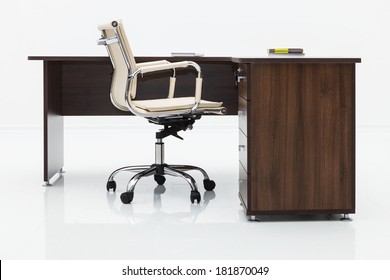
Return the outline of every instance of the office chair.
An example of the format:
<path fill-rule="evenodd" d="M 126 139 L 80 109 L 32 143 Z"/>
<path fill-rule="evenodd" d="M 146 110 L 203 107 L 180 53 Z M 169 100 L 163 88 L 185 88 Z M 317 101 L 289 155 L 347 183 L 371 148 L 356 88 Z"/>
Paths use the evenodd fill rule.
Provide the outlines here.
<path fill-rule="evenodd" d="M 110 93 L 111 100 L 114 106 L 123 111 L 129 111 L 135 115 L 146 118 L 150 123 L 164 126 L 156 133 L 155 154 L 155 163 L 149 166 L 144 165 L 123 167 L 112 172 L 107 181 L 107 191 L 116 191 L 116 183 L 113 178 L 120 172 L 125 171 L 137 172 L 129 181 L 125 192 L 120 195 L 121 201 L 125 204 L 131 203 L 134 197 L 134 189 L 139 180 L 143 177 L 154 175 L 154 179 L 160 186 L 166 181 L 164 175 L 169 175 L 183 177 L 191 187 L 190 199 L 192 203 L 201 201 L 201 196 L 198 190 L 196 181 L 184 171 L 195 170 L 200 171 L 204 178 L 203 182 L 205 190 L 210 191 L 215 188 L 215 182 L 209 179 L 208 174 L 201 168 L 189 165 L 169 165 L 164 162 L 164 147 L 163 138 L 173 136 L 182 139 L 177 133 L 192 128 L 194 122 L 206 114 L 226 114 L 226 108 L 222 107 L 222 102 L 212 102 L 201 99 L 201 90 L 202 84 L 201 69 L 197 63 L 191 61 L 171 62 L 163 60 L 141 63 L 136 63 L 126 37 L 122 22 L 118 20 L 110 23 L 98 26 L 103 36 L 98 40 L 98 45 L 105 45 L 114 69 L 112 79 Z M 158 71 L 172 71 L 169 83 L 167 98 L 143 100 L 136 100 L 137 86 L 137 79 L 148 73 L 156 72 Z M 193 67 L 197 72 L 195 84 L 194 96 L 188 97 L 174 97 L 176 78 L 176 71 L 181 68 Z"/>

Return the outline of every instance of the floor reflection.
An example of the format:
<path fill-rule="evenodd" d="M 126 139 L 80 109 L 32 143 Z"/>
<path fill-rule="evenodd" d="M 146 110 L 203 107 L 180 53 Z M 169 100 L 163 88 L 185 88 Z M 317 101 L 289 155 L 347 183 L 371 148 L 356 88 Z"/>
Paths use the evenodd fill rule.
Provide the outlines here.
<path fill-rule="evenodd" d="M 172 192 L 168 191 L 172 186 L 161 185 L 154 187 L 153 192 L 144 191 L 145 198 L 152 196 L 152 203 L 143 202 L 141 193 L 138 203 L 122 204 L 119 197 L 120 193 L 107 192 L 96 188 L 91 189 L 92 194 L 85 190 L 75 190 L 73 185 L 68 185 L 66 178 L 61 178 L 54 187 L 49 188 L 44 192 L 45 208 L 45 258 L 50 259 L 203 259 L 355 259 L 355 231 L 351 224 L 338 221 L 329 216 L 259 216 L 261 222 L 249 222 L 236 197 L 232 197 L 232 192 L 222 189 L 209 192 L 203 191 L 201 204 L 191 204 L 187 196 L 188 203 L 184 203 L 184 197 L 174 198 Z M 87 211 L 85 207 L 90 196 L 99 199 L 100 203 L 89 201 L 95 207 Z M 75 195 L 79 196 L 80 204 L 70 201 Z M 233 205 L 226 202 L 231 200 L 238 202 Z M 91 213 L 89 221 L 85 212 Z M 108 215 L 99 217 L 99 212 Z M 96 216 L 92 213 L 96 208 Z"/>
<path fill-rule="evenodd" d="M 205 211 L 211 201 L 217 197 L 214 191 L 204 191 L 202 198 L 202 202 L 199 204 L 189 202 L 189 211 L 183 212 L 168 212 L 164 211 L 162 195 L 167 191 L 165 185 L 158 185 L 154 188 L 153 197 L 153 208 L 154 210 L 152 214 L 139 212 L 135 211 L 133 204 L 122 204 L 120 201 L 120 195 L 115 192 L 106 192 L 107 203 L 110 209 L 117 214 L 128 218 L 129 222 L 133 224 L 138 223 L 151 221 L 152 222 L 159 221 L 157 222 L 168 221 L 179 223 L 195 222 L 199 214 Z M 118 208 L 117 204 L 121 205 Z"/>

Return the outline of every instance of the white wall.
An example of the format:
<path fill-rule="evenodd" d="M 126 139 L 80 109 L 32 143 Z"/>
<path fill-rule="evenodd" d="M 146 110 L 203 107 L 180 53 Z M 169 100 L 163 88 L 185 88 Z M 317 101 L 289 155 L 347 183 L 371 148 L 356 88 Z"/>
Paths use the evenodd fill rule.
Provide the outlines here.
<path fill-rule="evenodd" d="M 248 0 L 224 1 L 202 0 L 187 1 L 171 0 L 109 0 L 7 0 L 0 3 L 0 26 L 2 26 L 0 64 L 0 127 L 42 126 L 42 62 L 26 60 L 28 55 L 51 55 L 55 56 L 74 55 L 106 55 L 104 48 L 96 46 L 96 40 L 99 36 L 96 25 L 119 18 L 123 19 L 135 55 L 169 55 L 171 51 L 192 51 L 201 52 L 209 56 L 265 56 L 267 47 L 303 47 L 308 56 L 362 57 L 362 63 L 357 66 L 357 124 L 379 124 L 390 125 L 390 87 L 389 78 L 390 52 L 386 45 L 389 41 L 390 11 L 389 1 L 383 0 L 362 1 L 358 0 L 330 0 L 324 1 L 302 0 L 254 1 Z"/>

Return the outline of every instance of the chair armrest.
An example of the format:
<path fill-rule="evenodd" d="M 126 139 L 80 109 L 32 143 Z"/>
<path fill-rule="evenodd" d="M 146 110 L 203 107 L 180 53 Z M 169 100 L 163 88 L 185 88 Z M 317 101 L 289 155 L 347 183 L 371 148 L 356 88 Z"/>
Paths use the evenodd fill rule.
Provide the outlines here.
<path fill-rule="evenodd" d="M 97 45 L 103 45 L 105 46 L 110 45 L 116 43 L 118 43 L 118 41 L 117 37 L 112 37 L 110 38 L 101 38 L 97 40 Z"/>
<path fill-rule="evenodd" d="M 181 62 L 177 62 L 165 64 L 159 64 L 142 66 L 138 68 L 138 69 L 142 75 L 143 74 L 151 72 L 166 70 L 180 68 L 185 68 L 189 66 L 189 62 L 187 61 L 183 61 Z"/>
<path fill-rule="evenodd" d="M 166 60 L 159 60 L 157 61 L 153 61 L 147 62 L 137 63 L 136 66 L 138 68 L 148 66 L 163 64 L 169 64 L 170 62 Z"/>
<path fill-rule="evenodd" d="M 138 74 L 142 74 L 159 71 L 166 70 L 170 70 L 170 69 L 174 70 L 177 68 L 185 68 L 189 66 L 193 67 L 197 70 L 198 74 L 195 85 L 195 102 L 193 107 L 190 111 L 195 111 L 198 107 L 201 100 L 202 80 L 201 74 L 201 70 L 200 66 L 196 63 L 192 61 L 180 61 L 182 62 L 166 63 L 161 64 L 159 63 L 152 63 L 141 65 L 134 73 L 130 74 L 129 79 L 135 78 Z M 170 82 L 169 97 L 171 98 L 173 97 L 173 93 L 175 81 L 175 76 Z"/>

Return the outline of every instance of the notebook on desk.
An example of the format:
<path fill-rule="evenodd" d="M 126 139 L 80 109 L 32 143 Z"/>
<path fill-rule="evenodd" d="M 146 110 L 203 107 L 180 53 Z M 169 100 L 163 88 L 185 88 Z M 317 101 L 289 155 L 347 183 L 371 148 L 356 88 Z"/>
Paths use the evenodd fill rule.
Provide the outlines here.
<path fill-rule="evenodd" d="M 203 53 L 189 52 L 171 52 L 171 56 L 178 57 L 203 57 L 204 55 Z"/>

